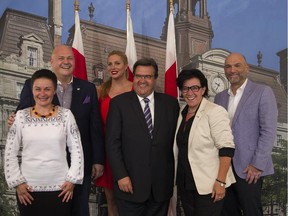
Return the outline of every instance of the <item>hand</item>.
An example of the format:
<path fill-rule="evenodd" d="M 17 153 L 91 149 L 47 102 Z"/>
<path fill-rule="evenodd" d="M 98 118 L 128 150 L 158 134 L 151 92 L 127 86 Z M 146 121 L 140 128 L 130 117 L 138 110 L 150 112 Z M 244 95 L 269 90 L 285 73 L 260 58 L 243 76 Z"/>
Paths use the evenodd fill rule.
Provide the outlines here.
<path fill-rule="evenodd" d="M 61 197 L 63 194 L 64 196 L 62 200 L 62 202 L 69 202 L 69 199 L 70 201 L 73 197 L 73 193 L 74 187 L 75 187 L 73 183 L 66 181 L 65 181 L 61 187 L 62 191 L 58 196 L 59 197 Z"/>
<path fill-rule="evenodd" d="M 226 191 L 225 187 L 221 186 L 218 182 L 215 182 L 213 187 L 212 194 L 211 198 L 214 198 L 214 201 L 212 202 L 216 202 L 222 200 L 225 196 L 225 191 Z"/>
<path fill-rule="evenodd" d="M 16 114 L 14 113 L 12 113 L 9 117 L 7 121 L 8 125 L 8 128 L 10 128 L 13 124 L 14 123 Z"/>
<path fill-rule="evenodd" d="M 261 176 L 262 172 L 262 171 L 251 165 L 248 165 L 244 171 L 242 172 L 247 174 L 246 178 L 246 182 L 248 182 L 248 184 L 254 183 L 255 184 Z"/>
<path fill-rule="evenodd" d="M 130 177 L 126 176 L 128 177 L 121 178 L 123 179 L 118 180 L 118 184 L 119 188 L 121 191 L 133 194 L 133 189 Z"/>
<path fill-rule="evenodd" d="M 92 180 L 96 180 L 98 178 L 103 175 L 104 167 L 103 165 L 99 164 L 93 164 L 92 169 Z"/>
<path fill-rule="evenodd" d="M 23 203 L 26 207 L 27 204 L 32 204 L 33 198 L 29 192 L 30 192 L 34 191 L 25 183 L 21 184 L 16 187 L 16 192 L 19 200 L 22 205 Z"/>

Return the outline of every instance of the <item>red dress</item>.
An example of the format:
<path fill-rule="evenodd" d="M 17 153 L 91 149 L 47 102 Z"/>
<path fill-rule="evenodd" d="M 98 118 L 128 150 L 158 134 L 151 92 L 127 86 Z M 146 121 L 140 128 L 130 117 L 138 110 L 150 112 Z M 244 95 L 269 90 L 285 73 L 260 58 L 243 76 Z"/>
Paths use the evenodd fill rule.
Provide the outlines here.
<path fill-rule="evenodd" d="M 103 175 L 96 180 L 96 186 L 113 189 L 113 186 L 112 174 L 110 166 L 108 162 L 107 155 L 105 161 L 105 162 Z M 109 108 L 109 106 L 111 98 L 108 95 L 107 97 L 103 99 L 101 98 L 99 99 L 100 109 L 101 116 L 104 128 L 105 131 L 106 124 L 106 120 Z"/>

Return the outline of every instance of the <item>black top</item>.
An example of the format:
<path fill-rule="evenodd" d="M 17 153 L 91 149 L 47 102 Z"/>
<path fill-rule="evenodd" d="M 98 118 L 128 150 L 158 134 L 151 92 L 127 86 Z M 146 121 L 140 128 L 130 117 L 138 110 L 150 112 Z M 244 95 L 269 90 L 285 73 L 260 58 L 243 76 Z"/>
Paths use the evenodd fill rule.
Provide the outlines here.
<path fill-rule="evenodd" d="M 182 114 L 182 121 L 178 130 L 176 140 L 179 152 L 178 153 L 178 163 L 176 181 L 177 186 L 180 188 L 188 190 L 196 190 L 196 186 L 194 180 L 190 165 L 188 158 L 188 140 L 191 128 L 195 115 L 190 118 L 187 122 L 185 121 L 187 114 L 188 110 L 188 106 L 186 106 L 183 110 L 181 114 Z"/>

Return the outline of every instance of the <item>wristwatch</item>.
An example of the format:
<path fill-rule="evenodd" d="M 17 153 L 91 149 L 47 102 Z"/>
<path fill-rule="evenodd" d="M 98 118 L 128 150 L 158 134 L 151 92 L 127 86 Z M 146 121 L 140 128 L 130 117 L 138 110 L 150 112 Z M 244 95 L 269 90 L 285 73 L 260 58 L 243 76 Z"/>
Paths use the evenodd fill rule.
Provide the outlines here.
<path fill-rule="evenodd" d="M 221 188 L 222 187 L 225 187 L 226 183 L 217 179 L 216 180 L 219 184 L 220 183 Z"/>

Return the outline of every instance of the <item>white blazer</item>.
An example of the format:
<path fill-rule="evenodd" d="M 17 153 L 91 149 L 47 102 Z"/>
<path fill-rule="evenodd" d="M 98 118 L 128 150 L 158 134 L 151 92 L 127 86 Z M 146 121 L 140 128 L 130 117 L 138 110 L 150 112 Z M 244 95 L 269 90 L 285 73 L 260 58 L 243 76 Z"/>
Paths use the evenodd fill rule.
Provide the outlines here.
<path fill-rule="evenodd" d="M 193 175 L 197 190 L 200 195 L 204 195 L 212 193 L 213 186 L 217 177 L 220 163 L 219 156 L 219 149 L 224 147 L 235 148 L 232 132 L 230 126 L 230 122 L 227 111 L 222 107 L 211 102 L 204 98 L 203 98 L 195 117 L 191 128 L 188 140 L 188 158 Z M 230 165 L 226 179 L 226 188 L 236 181 Z M 175 134 L 174 146 L 175 168 L 175 182 L 176 178 L 178 159 L 178 147 L 176 141 L 176 136 Z M 176 134 L 182 121 L 182 117 L 181 112 L 185 106 L 181 110 L 178 120 Z"/>

